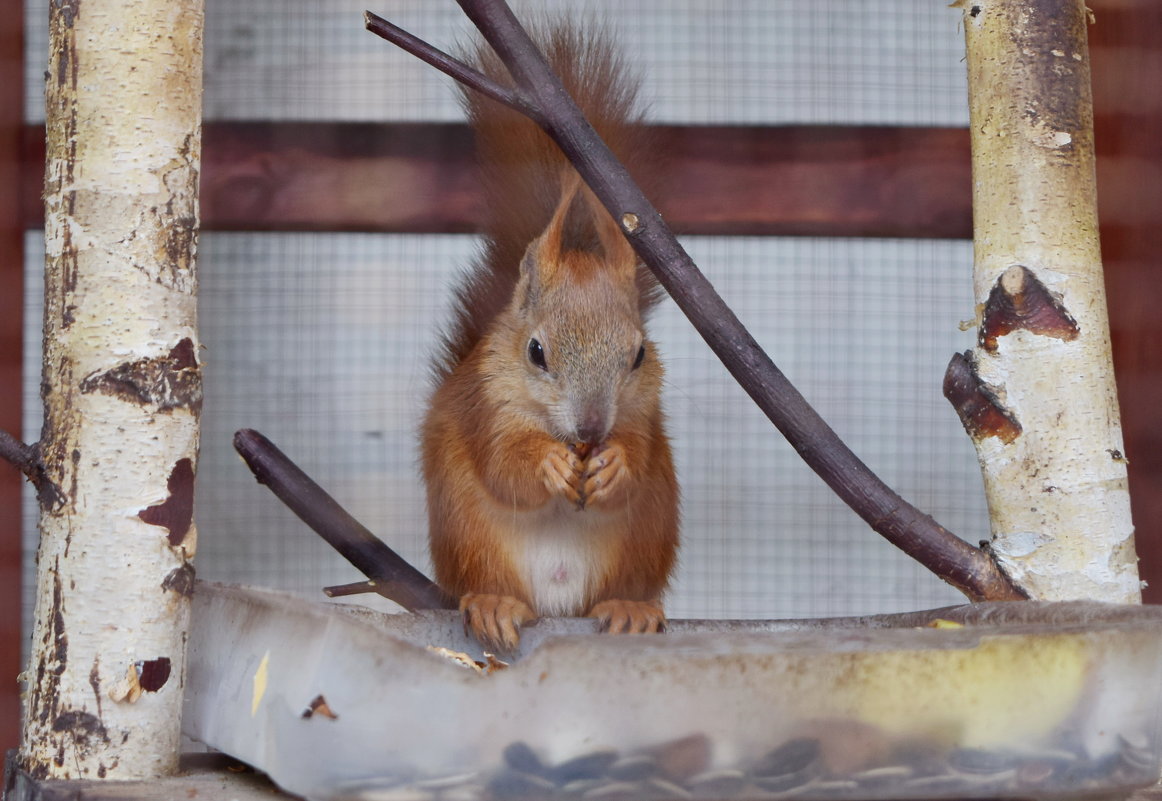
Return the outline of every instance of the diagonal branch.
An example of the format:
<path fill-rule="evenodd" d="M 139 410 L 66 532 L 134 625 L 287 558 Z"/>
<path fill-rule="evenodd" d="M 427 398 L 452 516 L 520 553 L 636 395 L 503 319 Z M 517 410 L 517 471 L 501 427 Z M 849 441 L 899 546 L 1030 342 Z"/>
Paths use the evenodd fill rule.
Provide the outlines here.
<path fill-rule="evenodd" d="M 440 588 L 391 549 L 363 526 L 262 434 L 249 428 L 235 432 L 234 446 L 260 483 L 264 484 L 300 518 L 350 562 L 371 580 L 360 584 L 358 590 L 346 591 L 341 588 L 331 595 L 344 595 L 356 592 L 375 592 L 410 610 L 455 607 Z"/>
<path fill-rule="evenodd" d="M 617 221 L 633 247 L 729 371 L 808 464 L 871 528 L 974 600 L 1016 600 L 1026 595 L 1008 579 L 988 554 L 958 538 L 895 493 L 850 450 L 773 363 L 687 255 L 657 211 L 587 121 L 544 58 L 503 0 L 456 0 L 512 74 L 521 95 L 536 111 L 529 115 L 553 139 Z M 509 103 L 515 110 L 525 113 L 523 108 Z"/>

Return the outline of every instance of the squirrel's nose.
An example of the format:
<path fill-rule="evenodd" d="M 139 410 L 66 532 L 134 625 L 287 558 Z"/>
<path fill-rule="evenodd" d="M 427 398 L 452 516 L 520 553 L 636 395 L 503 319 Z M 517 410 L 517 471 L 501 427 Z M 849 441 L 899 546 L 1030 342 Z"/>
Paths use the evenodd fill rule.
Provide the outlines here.
<path fill-rule="evenodd" d="M 607 417 L 598 410 L 587 410 L 577 430 L 577 439 L 594 447 L 603 441 L 608 433 Z"/>

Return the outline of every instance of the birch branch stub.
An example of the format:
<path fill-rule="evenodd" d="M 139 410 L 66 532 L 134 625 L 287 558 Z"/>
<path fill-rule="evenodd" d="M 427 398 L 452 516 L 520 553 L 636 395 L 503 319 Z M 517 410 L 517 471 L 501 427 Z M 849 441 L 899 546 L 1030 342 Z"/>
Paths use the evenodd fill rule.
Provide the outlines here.
<path fill-rule="evenodd" d="M 44 331 L 44 427 L 39 450 L 55 494 L 42 494 L 36 606 L 20 759 L 35 779 L 139 779 L 171 773 L 177 766 L 186 639 L 196 534 L 192 519 L 201 393 L 196 312 L 197 193 L 200 155 L 202 0 L 97 1 L 52 4 L 46 96 L 46 281 Z"/>
<path fill-rule="evenodd" d="M 974 279 L 979 335 L 976 349 L 954 359 L 944 386 L 973 439 L 981 463 L 992 526 L 992 552 L 1012 578 L 1038 600 L 1086 598 L 1119 602 L 1141 601 L 1098 239 L 1089 59 L 1086 43 L 1087 10 L 1081 0 L 961 0 L 967 45 L 973 170 Z"/>

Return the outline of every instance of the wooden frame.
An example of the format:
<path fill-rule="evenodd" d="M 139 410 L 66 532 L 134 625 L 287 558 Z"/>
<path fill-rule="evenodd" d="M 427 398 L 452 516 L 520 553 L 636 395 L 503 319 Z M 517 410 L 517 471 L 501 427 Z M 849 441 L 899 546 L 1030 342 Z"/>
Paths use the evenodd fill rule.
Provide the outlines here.
<path fill-rule="evenodd" d="M 714 235 L 799 235 L 940 238 L 971 237 L 968 136 L 964 129 L 940 128 L 789 126 L 667 126 L 654 128 L 659 144 L 675 167 L 669 194 L 658 201 L 669 223 L 679 233 Z M 287 123 L 233 122 L 205 125 L 202 195 L 203 230 L 290 230 L 464 233 L 475 230 L 479 211 L 469 130 L 466 125 L 439 123 Z M 40 227 L 43 215 L 39 174 L 28 173 L 22 191 L 21 211 L 25 227 Z M 24 163 L 37 164 L 43 160 L 43 129 L 26 127 Z"/>
<path fill-rule="evenodd" d="M 683 153 L 682 187 L 663 210 L 682 233 L 898 236 L 960 238 L 969 236 L 967 132 L 961 130 L 880 128 L 670 128 L 665 133 Z M 1142 177 L 1162 167 L 1162 106 L 1146 95 L 1154 76 L 1138 67 L 1162 56 L 1162 8 L 1151 0 L 1126 0 L 1100 8 L 1089 32 L 1093 64 L 1103 250 L 1141 566 L 1148 601 L 1162 601 L 1162 475 L 1156 410 L 1162 402 L 1162 328 L 1162 283 L 1156 279 L 1162 244 L 1162 181 Z M 329 124 L 218 123 L 206 126 L 203 216 L 206 229 L 291 230 L 464 231 L 471 226 L 474 212 L 464 130 L 461 126 L 392 126 Z M 0 0 L 0 175 L 0 395 L 0 429 L 19 432 L 24 230 L 40 226 L 44 133 L 23 123 L 23 1 Z M 0 748 L 16 744 L 18 692 L 12 677 L 20 670 L 21 548 L 19 517 L 20 476 L 14 469 L 0 469 Z M 440 187 L 444 204 L 412 217 L 393 212 L 383 196 L 368 196 L 364 169 L 394 169 L 407 181 Z M 451 156 L 413 150 L 441 141 Z"/>

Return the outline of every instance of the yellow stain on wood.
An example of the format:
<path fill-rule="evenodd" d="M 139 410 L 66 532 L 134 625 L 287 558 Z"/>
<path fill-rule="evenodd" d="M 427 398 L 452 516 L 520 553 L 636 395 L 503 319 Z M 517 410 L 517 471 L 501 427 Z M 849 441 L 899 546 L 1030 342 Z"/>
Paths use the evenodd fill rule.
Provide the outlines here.
<path fill-rule="evenodd" d="M 264 655 L 255 673 L 253 680 L 253 688 L 251 706 L 251 716 L 254 717 L 257 713 L 258 708 L 266 692 L 268 681 L 268 670 L 270 655 L 268 650 Z"/>

